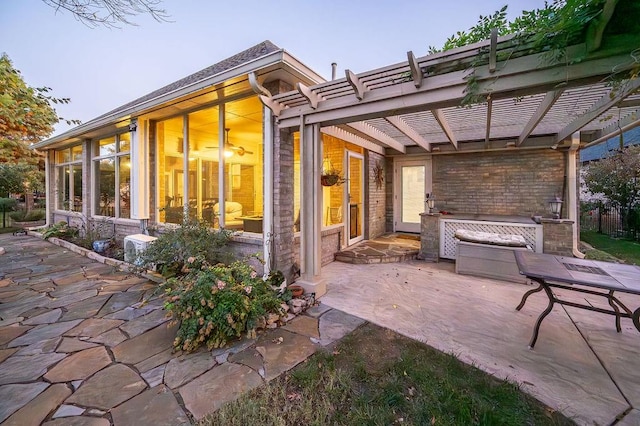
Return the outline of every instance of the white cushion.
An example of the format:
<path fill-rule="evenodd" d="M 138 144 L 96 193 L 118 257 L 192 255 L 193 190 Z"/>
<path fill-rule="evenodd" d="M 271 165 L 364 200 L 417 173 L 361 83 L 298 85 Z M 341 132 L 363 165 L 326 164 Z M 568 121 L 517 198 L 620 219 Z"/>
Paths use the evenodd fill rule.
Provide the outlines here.
<path fill-rule="evenodd" d="M 462 229 L 457 229 L 454 237 L 462 241 L 485 244 L 514 247 L 526 247 L 527 245 L 526 240 L 521 235 L 505 234 L 499 234 L 479 231 L 475 231 Z"/>

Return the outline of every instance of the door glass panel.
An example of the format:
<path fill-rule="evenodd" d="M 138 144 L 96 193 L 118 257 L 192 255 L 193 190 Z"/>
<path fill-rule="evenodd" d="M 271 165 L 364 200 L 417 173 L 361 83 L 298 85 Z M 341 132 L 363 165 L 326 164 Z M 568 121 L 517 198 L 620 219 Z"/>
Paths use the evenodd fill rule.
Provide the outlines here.
<path fill-rule="evenodd" d="M 360 237 L 363 235 L 363 192 L 362 182 L 363 162 L 362 158 L 349 155 L 349 238 L 352 239 Z"/>
<path fill-rule="evenodd" d="M 420 223 L 420 215 L 424 210 L 425 170 L 425 166 L 421 165 L 419 166 L 402 166 L 401 171 L 402 175 L 401 186 L 402 184 L 401 197 L 401 202 L 402 222 L 409 223 Z"/>

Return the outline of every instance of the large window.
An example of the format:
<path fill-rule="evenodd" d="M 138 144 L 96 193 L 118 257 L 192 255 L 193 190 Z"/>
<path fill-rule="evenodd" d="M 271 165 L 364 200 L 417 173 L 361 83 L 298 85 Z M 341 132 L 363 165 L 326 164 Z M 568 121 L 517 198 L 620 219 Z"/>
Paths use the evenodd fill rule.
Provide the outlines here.
<path fill-rule="evenodd" d="M 77 211 L 82 211 L 82 146 L 78 145 L 73 147 L 55 151 L 55 169 L 57 185 L 56 207 L 58 210 Z"/>
<path fill-rule="evenodd" d="M 262 189 L 263 171 L 263 159 L 262 106 L 256 96 L 224 104 L 224 130 L 220 133 L 220 107 L 207 108 L 192 113 L 158 122 L 156 127 L 158 160 L 158 217 L 160 222 L 171 223 L 181 223 L 185 214 L 192 219 L 198 218 L 210 223 L 212 227 L 219 227 L 222 221 L 225 228 L 262 233 L 263 193 Z M 226 202 L 224 212 L 220 212 L 221 198 Z"/>
<path fill-rule="evenodd" d="M 97 215 L 121 218 L 130 218 L 130 181 L 131 177 L 130 142 L 130 133 L 124 133 L 98 140 L 95 144 L 93 161 L 96 180 L 95 185 L 94 214 Z"/>

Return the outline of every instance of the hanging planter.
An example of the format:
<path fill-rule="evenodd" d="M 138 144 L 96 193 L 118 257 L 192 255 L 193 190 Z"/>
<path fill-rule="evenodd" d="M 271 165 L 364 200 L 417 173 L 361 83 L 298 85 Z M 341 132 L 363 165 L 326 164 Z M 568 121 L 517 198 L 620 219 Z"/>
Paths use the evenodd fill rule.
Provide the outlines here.
<path fill-rule="evenodd" d="M 321 176 L 321 184 L 324 186 L 329 186 L 340 185 L 346 181 L 343 177 L 341 171 L 340 171 L 334 167 L 329 158 L 325 158 L 323 162 L 323 170 Z"/>

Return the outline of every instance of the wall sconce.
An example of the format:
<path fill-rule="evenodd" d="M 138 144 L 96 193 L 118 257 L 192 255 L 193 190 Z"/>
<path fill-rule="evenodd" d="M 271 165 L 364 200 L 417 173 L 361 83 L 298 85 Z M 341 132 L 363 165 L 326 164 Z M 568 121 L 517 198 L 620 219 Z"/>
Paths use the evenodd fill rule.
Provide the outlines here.
<path fill-rule="evenodd" d="M 433 212 L 435 205 L 435 196 L 429 193 L 427 193 L 426 196 L 426 202 L 428 210 L 427 213 L 433 213 Z"/>
<path fill-rule="evenodd" d="M 549 207 L 554 219 L 559 219 L 560 217 L 563 201 L 556 195 L 553 199 L 549 201 Z"/>
<path fill-rule="evenodd" d="M 137 121 L 133 121 L 129 124 L 128 128 L 130 132 L 133 132 L 137 130 Z"/>

